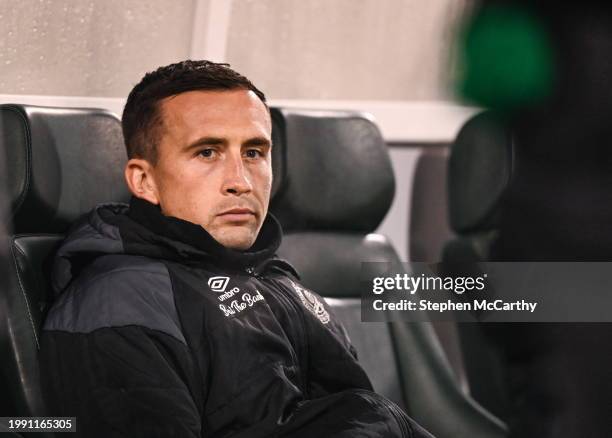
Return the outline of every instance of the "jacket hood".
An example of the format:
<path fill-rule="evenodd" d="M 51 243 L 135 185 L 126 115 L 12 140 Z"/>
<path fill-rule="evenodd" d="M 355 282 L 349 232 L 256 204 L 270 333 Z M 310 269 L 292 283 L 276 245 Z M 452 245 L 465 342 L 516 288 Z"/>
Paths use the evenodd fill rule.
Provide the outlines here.
<path fill-rule="evenodd" d="M 282 238 L 282 230 L 277 220 L 268 212 L 255 243 L 250 249 L 243 251 L 226 248 L 214 239 L 203 227 L 177 218 L 164 216 L 158 206 L 137 198 L 132 198 L 129 205 L 120 203 L 99 205 L 73 225 L 55 255 L 52 272 L 52 286 L 55 296 L 59 295 L 82 270 L 95 259 L 101 256 L 115 254 L 138 255 L 152 258 L 169 260 L 192 265 L 214 264 L 222 268 L 241 269 L 252 268 L 256 271 L 262 271 L 269 262 L 297 277 L 295 270 L 287 263 L 274 256 Z"/>

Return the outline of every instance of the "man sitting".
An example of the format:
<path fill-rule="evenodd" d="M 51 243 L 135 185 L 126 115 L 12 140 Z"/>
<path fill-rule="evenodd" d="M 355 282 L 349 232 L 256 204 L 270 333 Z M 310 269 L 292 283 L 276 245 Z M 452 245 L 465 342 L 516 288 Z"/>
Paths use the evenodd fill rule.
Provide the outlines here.
<path fill-rule="evenodd" d="M 47 402 L 53 414 L 76 417 L 79 436 L 100 437 L 424 437 L 431 436 L 408 418 L 395 404 L 372 391 L 371 383 L 360 365 L 340 323 L 336 321 L 323 299 L 299 284 L 297 274 L 288 263 L 274 256 L 282 237 L 280 225 L 268 211 L 271 186 L 271 119 L 264 95 L 247 79 L 224 65 L 205 61 L 187 61 L 163 67 L 145 76 L 129 95 L 122 122 L 129 160 L 124 175 L 133 196 L 130 205 L 102 204 L 75 224 L 55 256 L 53 285 L 57 298 L 45 321 L 41 349 L 41 365 Z"/>

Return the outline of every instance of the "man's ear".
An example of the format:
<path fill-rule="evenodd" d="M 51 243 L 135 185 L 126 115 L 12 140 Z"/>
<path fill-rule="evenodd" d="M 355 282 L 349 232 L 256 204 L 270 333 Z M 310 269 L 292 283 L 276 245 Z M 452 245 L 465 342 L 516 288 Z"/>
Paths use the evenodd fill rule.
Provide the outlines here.
<path fill-rule="evenodd" d="M 125 179 L 129 189 L 134 196 L 148 201 L 156 205 L 160 203 L 158 192 L 154 176 L 153 167 L 147 160 L 138 158 L 132 158 L 127 163 L 124 172 Z"/>

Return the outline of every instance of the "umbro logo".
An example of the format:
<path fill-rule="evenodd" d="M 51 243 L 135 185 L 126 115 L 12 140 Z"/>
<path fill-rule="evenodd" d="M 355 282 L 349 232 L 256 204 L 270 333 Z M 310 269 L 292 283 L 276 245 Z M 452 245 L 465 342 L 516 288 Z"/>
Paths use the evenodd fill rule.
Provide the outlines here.
<path fill-rule="evenodd" d="M 213 277 L 210 277 L 208 281 L 208 286 L 215 292 L 219 293 L 223 293 L 225 290 L 227 286 L 229 279 L 229 277 L 221 276 L 217 276 Z"/>

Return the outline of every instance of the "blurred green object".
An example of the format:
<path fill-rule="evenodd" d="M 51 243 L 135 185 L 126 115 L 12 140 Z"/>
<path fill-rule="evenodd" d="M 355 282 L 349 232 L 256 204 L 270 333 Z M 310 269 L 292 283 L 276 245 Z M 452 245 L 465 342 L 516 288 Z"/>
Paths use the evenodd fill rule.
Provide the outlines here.
<path fill-rule="evenodd" d="M 500 5 L 488 5 L 476 12 L 463 31 L 459 41 L 460 71 L 457 87 L 460 96 L 477 104 L 499 110 L 508 110 L 531 105 L 542 101 L 552 93 L 554 84 L 554 54 L 549 36 L 539 20 L 528 10 L 520 6 Z"/>

